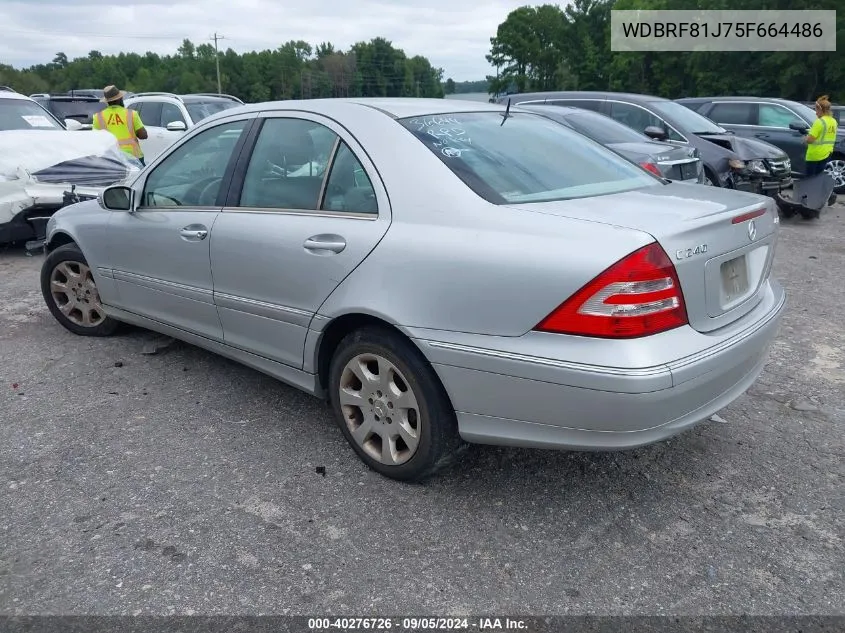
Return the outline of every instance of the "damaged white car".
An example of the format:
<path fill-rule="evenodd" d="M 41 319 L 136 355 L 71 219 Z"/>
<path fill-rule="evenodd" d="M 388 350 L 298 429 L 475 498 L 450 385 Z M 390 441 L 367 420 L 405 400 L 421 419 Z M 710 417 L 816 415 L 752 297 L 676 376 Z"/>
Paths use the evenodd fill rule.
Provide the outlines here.
<path fill-rule="evenodd" d="M 140 163 L 119 148 L 113 135 L 104 131 L 71 132 L 62 128 L 46 127 L 49 120 L 42 115 L 28 115 L 35 124 L 28 129 L 2 127 L 5 118 L 0 111 L 0 244 L 25 241 L 28 249 L 37 248 L 44 236 L 47 221 L 57 209 L 82 200 L 93 199 L 107 186 L 120 183 L 136 174 L 142 168 Z"/>

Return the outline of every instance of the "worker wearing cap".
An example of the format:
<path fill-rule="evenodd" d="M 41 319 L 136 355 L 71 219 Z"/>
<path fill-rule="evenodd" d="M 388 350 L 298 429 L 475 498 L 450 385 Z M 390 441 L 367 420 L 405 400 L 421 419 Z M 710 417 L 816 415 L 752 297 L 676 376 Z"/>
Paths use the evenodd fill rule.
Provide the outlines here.
<path fill-rule="evenodd" d="M 106 130 L 115 136 L 121 150 L 129 154 L 144 165 L 144 158 L 138 139 L 148 139 L 148 134 L 138 113 L 124 106 L 123 100 L 125 93 L 112 84 L 104 88 L 104 95 L 102 101 L 108 105 L 93 117 L 93 129 Z"/>
<path fill-rule="evenodd" d="M 831 115 L 831 103 L 826 95 L 819 98 L 815 103 L 815 112 L 817 117 L 805 138 L 807 146 L 805 159 L 806 165 L 805 172 L 808 177 L 820 174 L 824 171 L 829 157 L 833 152 L 837 137 L 837 121 Z"/>

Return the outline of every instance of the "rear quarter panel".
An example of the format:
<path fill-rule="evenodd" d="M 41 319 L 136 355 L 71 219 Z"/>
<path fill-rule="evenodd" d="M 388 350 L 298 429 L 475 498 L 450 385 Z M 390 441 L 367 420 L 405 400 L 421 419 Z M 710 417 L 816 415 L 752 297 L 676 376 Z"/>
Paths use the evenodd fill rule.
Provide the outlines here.
<path fill-rule="evenodd" d="M 401 208 L 395 212 L 394 221 L 385 237 L 375 250 L 332 294 L 319 313 L 330 318 L 349 312 L 374 314 L 403 327 L 504 336 L 520 336 L 528 331 L 578 289 L 614 262 L 653 240 L 648 234 L 628 229 L 490 205 L 476 212 L 454 209 L 459 218 L 444 216 L 422 223 L 402 221 Z"/>

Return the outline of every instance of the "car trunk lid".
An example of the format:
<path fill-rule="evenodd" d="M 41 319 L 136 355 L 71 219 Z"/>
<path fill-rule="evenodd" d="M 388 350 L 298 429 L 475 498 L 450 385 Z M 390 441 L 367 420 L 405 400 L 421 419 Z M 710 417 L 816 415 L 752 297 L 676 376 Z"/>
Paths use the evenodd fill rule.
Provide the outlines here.
<path fill-rule="evenodd" d="M 777 237 L 778 219 L 776 207 L 772 199 L 752 194 L 694 184 L 673 183 L 624 193 L 554 202 L 509 205 L 523 210 L 603 223 L 646 232 L 656 239 L 674 263 L 684 295 L 691 327 L 701 332 L 712 331 L 739 319 L 753 309 L 761 299 L 765 281 L 771 269 Z"/>

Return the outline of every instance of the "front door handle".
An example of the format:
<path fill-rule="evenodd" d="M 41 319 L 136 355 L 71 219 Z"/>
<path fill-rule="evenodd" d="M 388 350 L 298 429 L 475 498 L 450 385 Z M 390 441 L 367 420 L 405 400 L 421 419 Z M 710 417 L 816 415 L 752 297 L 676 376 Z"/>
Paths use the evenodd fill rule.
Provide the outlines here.
<path fill-rule="evenodd" d="M 305 249 L 315 254 L 326 254 L 326 251 L 334 253 L 341 253 L 346 247 L 346 240 L 341 236 L 333 234 L 322 234 L 313 236 L 304 241 L 303 245 Z"/>
<path fill-rule="evenodd" d="M 208 230 L 205 226 L 199 225 L 190 225 L 180 229 L 180 236 L 187 241 L 200 241 L 206 238 L 208 234 Z"/>
<path fill-rule="evenodd" d="M 755 133 L 755 136 L 759 138 L 768 138 L 769 136 L 769 134 L 765 133 Z"/>

